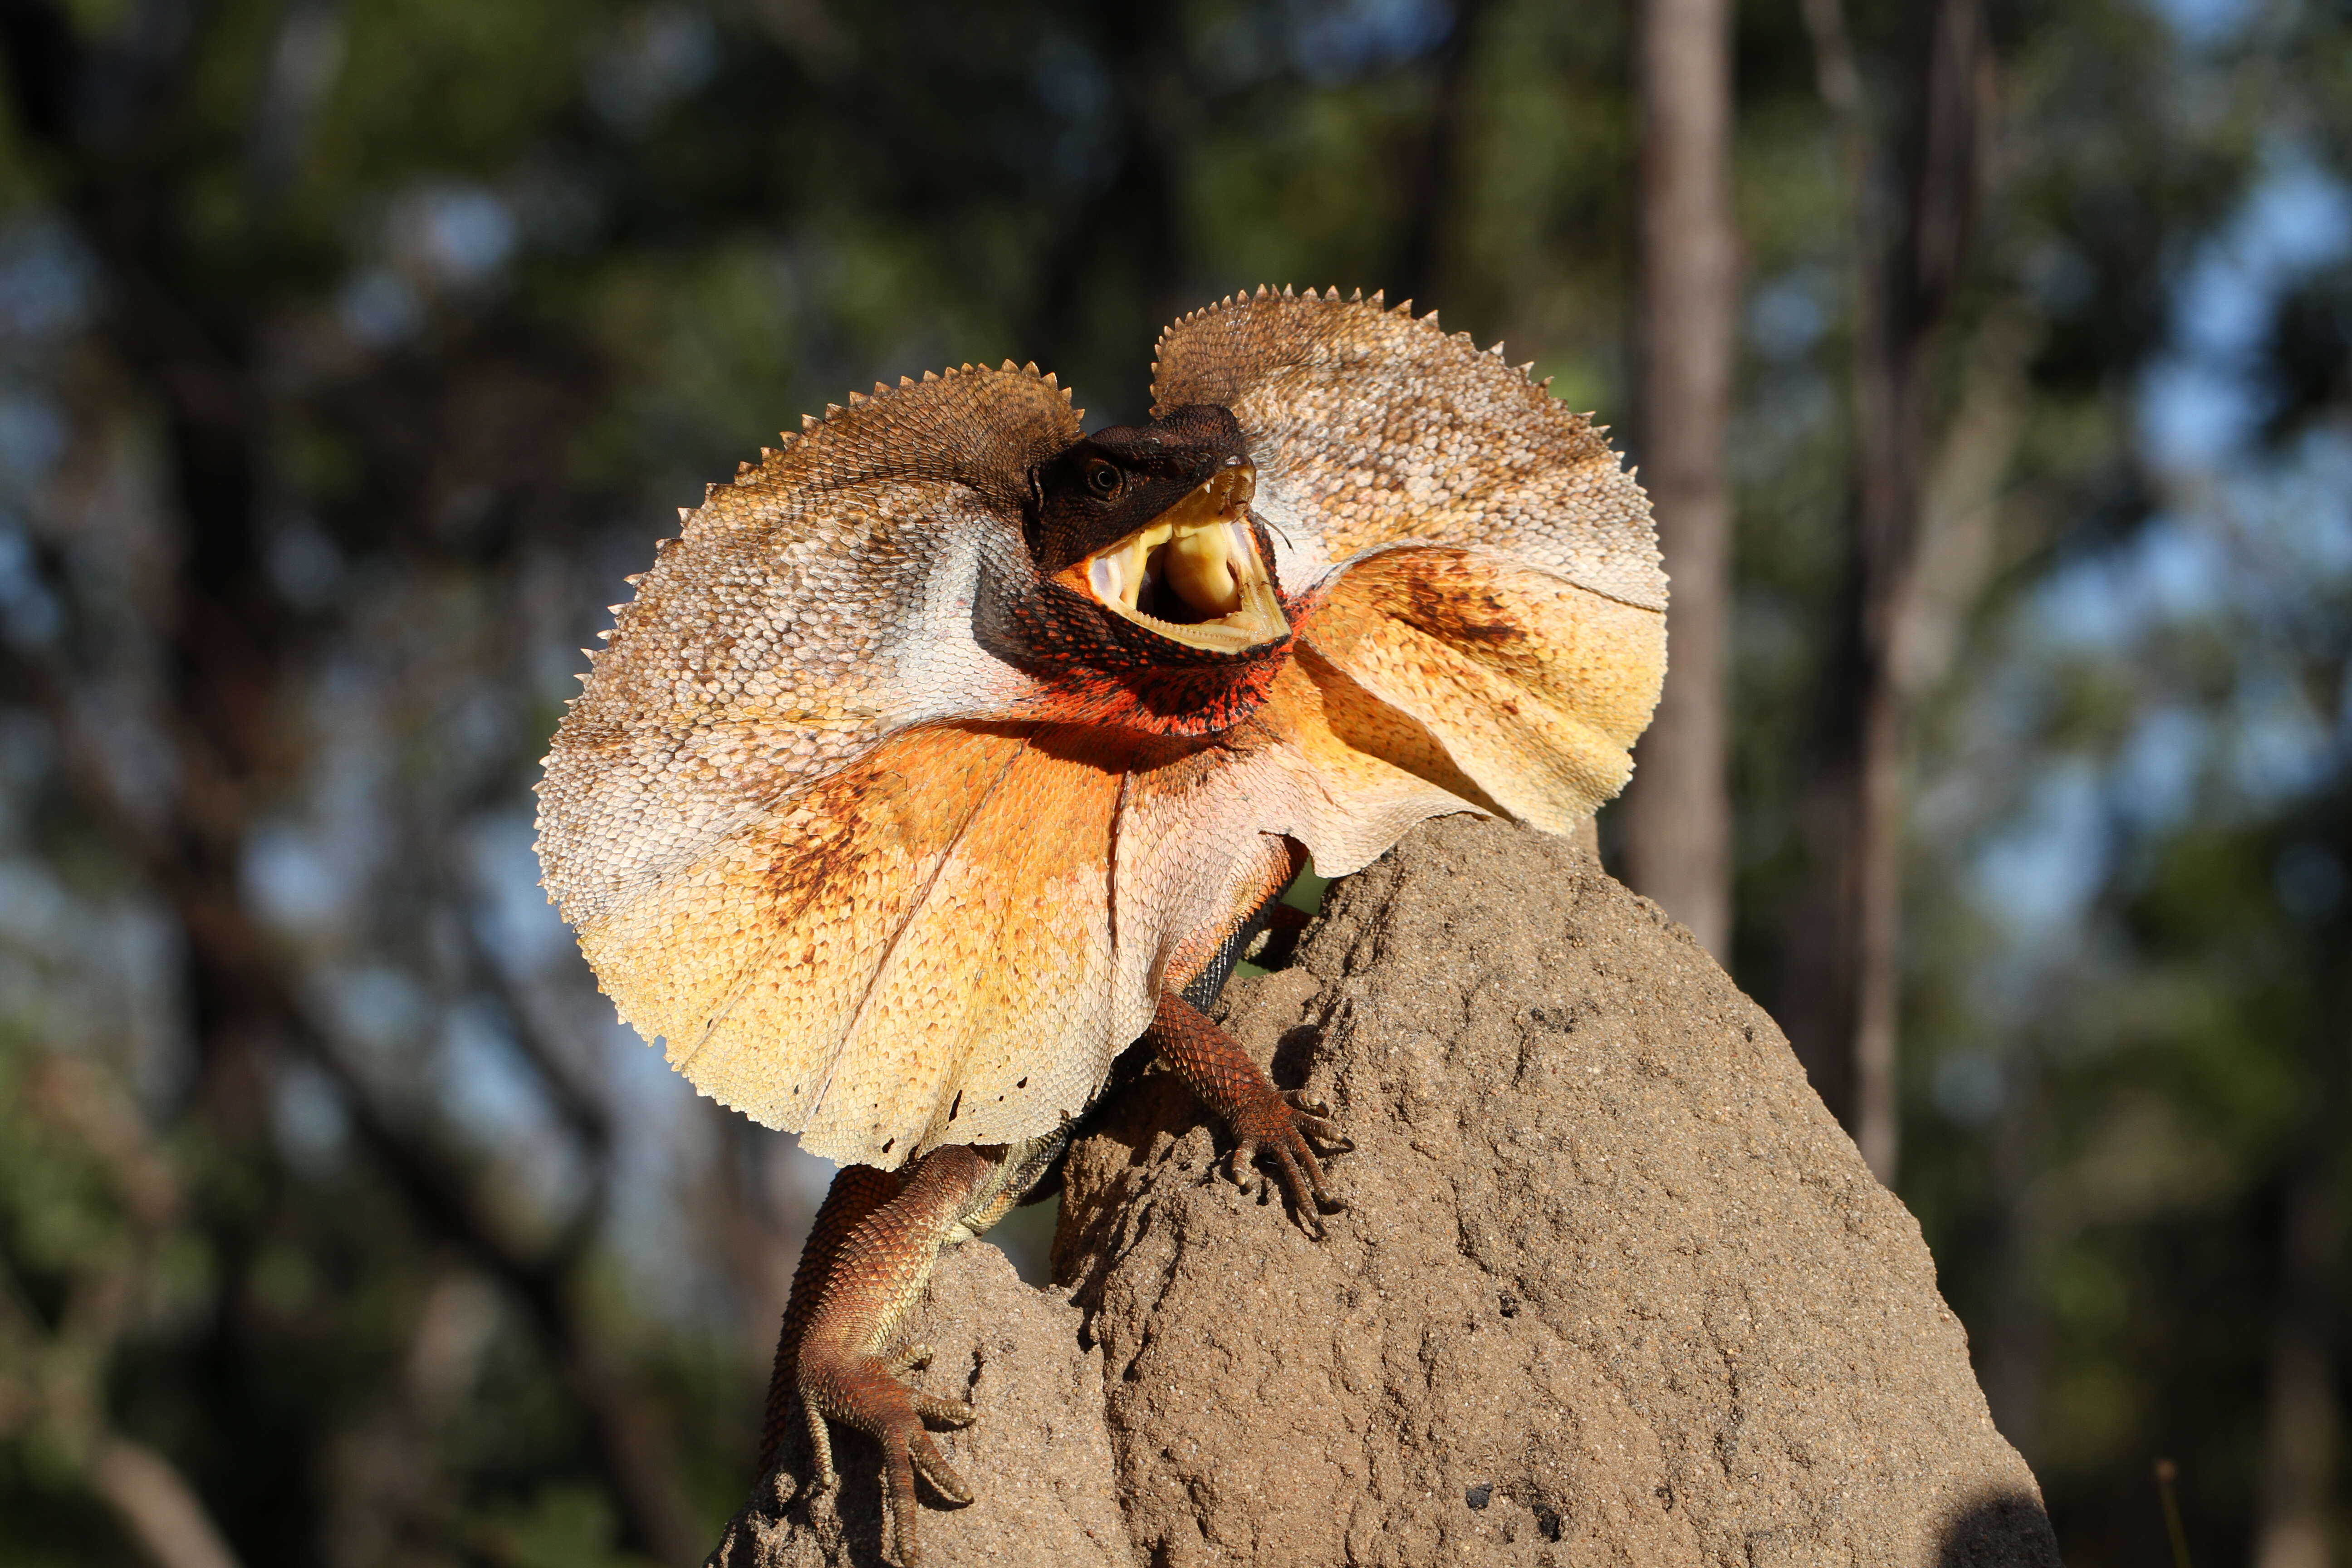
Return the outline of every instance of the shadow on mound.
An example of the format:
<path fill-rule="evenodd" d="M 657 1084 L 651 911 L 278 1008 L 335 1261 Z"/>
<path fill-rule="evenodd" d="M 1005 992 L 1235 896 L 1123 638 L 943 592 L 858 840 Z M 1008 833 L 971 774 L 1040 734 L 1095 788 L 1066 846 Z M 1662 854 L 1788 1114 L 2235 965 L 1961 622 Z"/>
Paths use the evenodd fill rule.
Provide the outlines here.
<path fill-rule="evenodd" d="M 2021 1492 L 1999 1492 L 1986 1496 L 1960 1512 L 1947 1525 L 1937 1558 L 1937 1568 L 2042 1568 L 2061 1562 L 2053 1530 L 2040 1501 Z"/>

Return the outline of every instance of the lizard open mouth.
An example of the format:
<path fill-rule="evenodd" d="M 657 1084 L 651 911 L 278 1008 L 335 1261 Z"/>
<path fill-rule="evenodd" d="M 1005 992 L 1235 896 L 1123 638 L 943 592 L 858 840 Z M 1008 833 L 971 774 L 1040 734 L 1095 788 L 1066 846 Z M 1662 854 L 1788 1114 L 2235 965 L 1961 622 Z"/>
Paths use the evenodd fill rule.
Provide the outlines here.
<path fill-rule="evenodd" d="M 1247 511 L 1255 489 L 1255 467 L 1244 462 L 1223 468 L 1149 524 L 1057 573 L 1055 580 L 1154 634 L 1207 652 L 1239 653 L 1285 638 L 1292 632 L 1255 543 Z"/>

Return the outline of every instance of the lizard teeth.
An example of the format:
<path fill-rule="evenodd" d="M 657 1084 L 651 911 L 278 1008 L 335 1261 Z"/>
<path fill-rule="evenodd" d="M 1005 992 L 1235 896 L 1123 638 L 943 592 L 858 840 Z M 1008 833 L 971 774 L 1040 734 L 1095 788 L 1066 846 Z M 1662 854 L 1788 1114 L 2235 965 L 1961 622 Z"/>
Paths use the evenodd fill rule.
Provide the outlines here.
<path fill-rule="evenodd" d="M 1088 580 L 1097 598 L 1106 604 L 1120 600 L 1132 607 L 1134 598 L 1122 593 L 1124 574 L 1121 561 L 1118 555 L 1107 554 L 1095 557 L 1088 569 Z"/>

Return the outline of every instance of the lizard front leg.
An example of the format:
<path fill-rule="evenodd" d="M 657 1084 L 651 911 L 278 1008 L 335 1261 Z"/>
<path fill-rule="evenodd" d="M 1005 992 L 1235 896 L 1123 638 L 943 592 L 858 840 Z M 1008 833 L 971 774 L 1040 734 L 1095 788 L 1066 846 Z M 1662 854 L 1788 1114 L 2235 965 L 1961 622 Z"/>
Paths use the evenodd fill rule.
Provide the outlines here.
<path fill-rule="evenodd" d="M 1318 1238 L 1324 1234 L 1318 1214 L 1346 1207 L 1325 1189 L 1322 1169 L 1310 1139 L 1321 1139 L 1336 1152 L 1353 1148 L 1322 1104 L 1309 1102 L 1302 1091 L 1278 1091 L 1264 1071 L 1228 1034 L 1173 990 L 1164 990 L 1144 1039 L 1202 1100 L 1226 1122 L 1236 1139 L 1229 1170 L 1234 1182 L 1244 1186 L 1257 1153 L 1263 1150 L 1275 1155 L 1283 1186 L 1304 1227 Z"/>
<path fill-rule="evenodd" d="M 813 1454 L 812 1497 L 836 1488 L 828 1422 L 839 1421 L 872 1436 L 883 1449 L 884 1556 L 906 1568 L 919 1564 L 915 1476 L 919 1472 L 950 1500 L 969 1503 L 974 1494 L 941 1453 L 924 1423 L 966 1426 L 977 1414 L 967 1402 L 925 1394 L 898 1381 L 898 1373 L 928 1358 L 923 1348 L 898 1346 L 899 1330 L 923 1293 L 941 1247 L 976 1236 L 1003 1216 L 1043 1172 L 1065 1140 L 1056 1135 L 1010 1147 L 941 1146 L 897 1174 L 857 1166 L 844 1170 L 821 1207 L 794 1279 L 781 1335 L 763 1445 L 763 1465 L 772 1465 L 790 1406 L 796 1403 L 810 1433 Z"/>

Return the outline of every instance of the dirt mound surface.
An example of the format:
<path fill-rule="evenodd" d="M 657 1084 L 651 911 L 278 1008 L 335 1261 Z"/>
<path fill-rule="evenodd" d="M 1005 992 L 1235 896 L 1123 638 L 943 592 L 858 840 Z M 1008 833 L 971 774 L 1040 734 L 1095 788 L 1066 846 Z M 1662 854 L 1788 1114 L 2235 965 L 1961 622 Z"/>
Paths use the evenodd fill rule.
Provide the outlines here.
<path fill-rule="evenodd" d="M 926 1381 L 979 1402 L 983 1421 L 949 1444 L 981 1500 L 968 1510 L 925 1511 L 923 1553 L 931 1568 L 978 1562 L 1317 1564 L 2055 1564 L 2059 1557 L 2031 1473 L 1993 1427 L 1915 1221 L 1870 1175 L 1769 1020 L 1681 931 L 1567 842 L 1465 817 L 1423 826 L 1381 862 L 1341 884 L 1286 971 L 1230 988 L 1226 1026 L 1287 1084 L 1324 1096 L 1359 1145 L 1331 1166 L 1349 1205 L 1318 1243 L 1214 1174 L 1216 1142 L 1189 1094 L 1158 1073 L 1127 1092 L 1071 1155 L 1055 1263 L 1070 1297 L 1026 1289 L 983 1244 L 945 1262 L 919 1333 L 940 1351 Z M 877 1560 L 873 1462 L 852 1435 L 837 1530 L 779 1506 L 802 1462 L 795 1448 L 714 1559 L 733 1567 Z"/>

